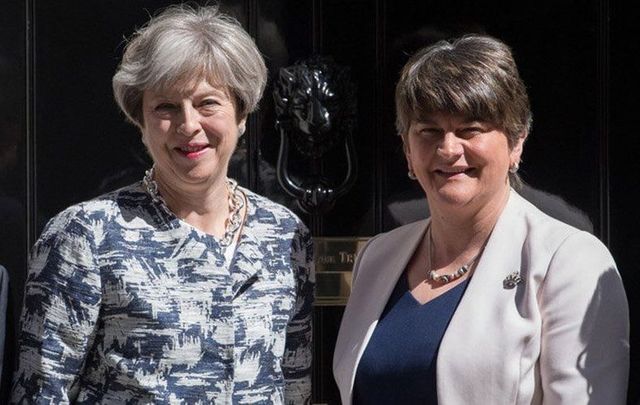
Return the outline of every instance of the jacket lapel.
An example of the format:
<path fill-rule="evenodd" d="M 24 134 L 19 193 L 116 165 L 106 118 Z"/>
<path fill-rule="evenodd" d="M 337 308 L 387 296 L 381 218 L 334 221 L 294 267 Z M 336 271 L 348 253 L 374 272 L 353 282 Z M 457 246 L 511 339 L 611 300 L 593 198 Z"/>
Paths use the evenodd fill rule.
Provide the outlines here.
<path fill-rule="evenodd" d="M 499 371 L 504 369 L 505 364 L 491 364 L 492 360 L 498 362 L 505 357 L 503 352 L 513 345 L 499 340 L 512 335 L 508 332 L 500 329 L 508 323 L 504 318 L 512 315 L 510 309 L 514 304 L 514 295 L 524 291 L 523 285 L 513 289 L 506 288 L 503 284 L 506 277 L 516 271 L 526 284 L 526 276 L 521 266 L 523 261 L 522 252 L 523 241 L 527 233 L 526 224 L 521 220 L 522 198 L 512 189 L 509 200 L 495 226 L 474 273 L 445 333 L 438 353 L 437 366 L 437 386 L 439 402 L 443 404 L 474 403 L 493 403 L 497 397 L 505 403 L 512 403 L 513 383 Z M 479 375 L 483 376 L 484 384 L 451 384 L 452 380 L 461 382 L 475 380 Z M 501 392 L 483 390 L 492 388 L 501 387 Z"/>
<path fill-rule="evenodd" d="M 341 352 L 335 354 L 334 371 L 339 384 L 344 385 L 349 384 L 349 397 L 351 394 L 358 364 L 374 329 L 400 276 L 403 272 L 423 236 L 429 220 L 424 220 L 409 225 L 392 232 L 393 239 L 386 237 L 382 246 L 375 239 L 370 242 L 366 249 L 366 256 L 356 264 L 357 273 L 354 283 L 354 288 L 349 299 L 349 304 L 343 316 L 339 341 L 336 346 L 340 348 Z"/>

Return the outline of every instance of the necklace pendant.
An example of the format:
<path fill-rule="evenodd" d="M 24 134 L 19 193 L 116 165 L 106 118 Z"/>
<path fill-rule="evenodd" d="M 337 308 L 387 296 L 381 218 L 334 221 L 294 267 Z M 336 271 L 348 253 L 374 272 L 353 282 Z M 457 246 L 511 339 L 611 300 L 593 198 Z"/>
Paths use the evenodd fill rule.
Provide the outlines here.
<path fill-rule="evenodd" d="M 433 270 L 433 245 L 434 245 L 431 232 L 431 228 L 430 225 L 427 231 L 428 243 L 428 253 L 427 251 L 429 269 L 427 272 L 427 279 L 442 284 L 446 284 L 455 280 L 461 277 L 466 274 L 470 270 L 480 254 L 479 251 L 474 258 L 470 261 L 462 266 L 452 273 L 449 274 L 439 275 Z"/>
<path fill-rule="evenodd" d="M 427 279 L 442 284 L 446 284 L 455 280 L 461 277 L 468 272 L 470 267 L 469 265 L 465 265 L 453 273 L 449 274 L 439 275 L 433 270 L 429 271 L 427 274 Z"/>

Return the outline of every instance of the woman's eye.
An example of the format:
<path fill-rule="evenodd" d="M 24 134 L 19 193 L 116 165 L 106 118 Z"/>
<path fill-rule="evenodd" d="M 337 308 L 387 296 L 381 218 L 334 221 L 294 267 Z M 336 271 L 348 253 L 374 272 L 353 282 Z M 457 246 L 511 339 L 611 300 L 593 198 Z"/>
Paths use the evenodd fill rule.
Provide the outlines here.
<path fill-rule="evenodd" d="M 480 134 L 484 132 L 482 128 L 480 127 L 469 127 L 468 128 L 464 128 L 461 132 L 463 137 L 472 137 Z"/>
<path fill-rule="evenodd" d="M 175 110 L 176 108 L 176 106 L 172 104 L 168 103 L 160 103 L 162 104 L 158 104 L 155 108 L 156 111 L 161 112 L 170 112 Z"/>
<path fill-rule="evenodd" d="M 437 136 L 442 132 L 438 129 L 434 128 L 423 128 L 419 130 L 419 134 L 422 136 L 432 138 Z"/>
<path fill-rule="evenodd" d="M 209 106 L 218 105 L 220 104 L 217 100 L 213 99 L 206 99 L 201 102 L 202 107 L 203 106 Z"/>
<path fill-rule="evenodd" d="M 213 114 L 217 112 L 220 105 L 220 104 L 217 100 L 211 99 L 201 100 L 195 107 L 201 112 L 199 113 L 205 115 L 203 116 L 208 116 Z"/>
<path fill-rule="evenodd" d="M 215 112 L 216 110 L 221 104 L 218 100 L 214 99 L 205 99 L 200 102 L 197 106 L 197 108 L 201 110 L 201 112 L 206 114 Z"/>

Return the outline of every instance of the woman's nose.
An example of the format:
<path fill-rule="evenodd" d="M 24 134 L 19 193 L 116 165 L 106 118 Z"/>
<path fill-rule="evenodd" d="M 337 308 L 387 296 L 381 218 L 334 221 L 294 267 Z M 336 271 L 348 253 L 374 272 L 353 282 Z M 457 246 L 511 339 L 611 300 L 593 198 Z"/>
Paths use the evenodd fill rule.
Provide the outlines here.
<path fill-rule="evenodd" d="M 178 127 L 178 132 L 185 136 L 190 137 L 197 135 L 202 129 L 200 121 L 200 115 L 198 110 L 189 105 L 187 105 L 182 108 L 182 121 Z"/>
<path fill-rule="evenodd" d="M 463 146 L 460 138 L 456 136 L 454 132 L 448 132 L 444 134 L 444 135 L 438 148 L 438 152 L 442 157 L 447 158 L 457 157 L 463 154 Z"/>

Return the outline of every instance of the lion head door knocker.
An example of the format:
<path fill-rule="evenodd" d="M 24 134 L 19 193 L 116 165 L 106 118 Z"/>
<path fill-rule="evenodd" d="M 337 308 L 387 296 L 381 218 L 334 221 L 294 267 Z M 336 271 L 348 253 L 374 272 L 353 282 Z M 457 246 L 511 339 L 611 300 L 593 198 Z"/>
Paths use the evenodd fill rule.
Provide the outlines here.
<path fill-rule="evenodd" d="M 311 214 L 321 214 L 331 209 L 338 198 L 345 194 L 355 184 L 357 169 L 357 159 L 352 137 L 356 120 L 356 102 L 355 85 L 351 82 L 349 69 L 337 65 L 328 57 L 315 56 L 298 62 L 291 66 L 280 69 L 279 76 L 274 86 L 274 95 L 276 115 L 276 128 L 280 131 L 281 139 L 277 167 L 277 179 L 286 192 L 297 199 L 299 204 L 304 211 Z M 342 144 L 346 162 L 346 174 L 341 182 L 331 180 L 324 177 L 320 171 L 320 162 L 326 154 Z M 289 172 L 288 163 L 290 141 L 303 157 L 310 160 L 311 173 L 297 184 L 292 178 Z"/>

